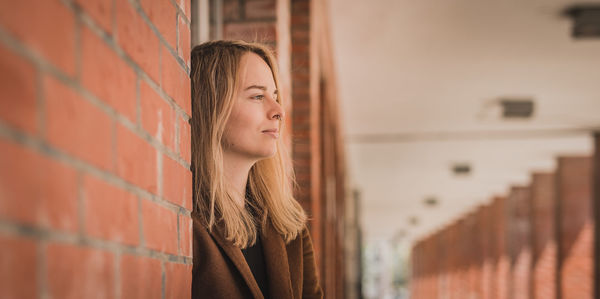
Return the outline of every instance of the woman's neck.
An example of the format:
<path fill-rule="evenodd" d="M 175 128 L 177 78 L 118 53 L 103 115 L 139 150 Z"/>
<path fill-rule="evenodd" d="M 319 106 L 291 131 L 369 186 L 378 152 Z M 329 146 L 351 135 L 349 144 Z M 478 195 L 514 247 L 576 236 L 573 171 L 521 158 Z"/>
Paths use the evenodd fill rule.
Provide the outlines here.
<path fill-rule="evenodd" d="M 249 172 L 251 168 L 255 163 L 246 159 L 242 159 L 233 155 L 225 155 L 224 160 L 223 158 L 224 174 L 229 188 L 233 188 L 233 196 L 236 203 L 243 207 L 244 204 L 246 191 L 246 187 L 248 179 Z"/>

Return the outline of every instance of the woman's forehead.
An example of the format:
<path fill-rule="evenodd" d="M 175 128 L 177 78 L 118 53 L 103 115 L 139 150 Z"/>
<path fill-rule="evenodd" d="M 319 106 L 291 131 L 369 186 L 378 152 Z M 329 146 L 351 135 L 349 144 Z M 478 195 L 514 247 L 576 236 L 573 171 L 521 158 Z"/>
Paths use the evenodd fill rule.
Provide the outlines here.
<path fill-rule="evenodd" d="M 276 89 L 275 83 L 273 79 L 273 75 L 271 70 L 267 63 L 258 55 L 252 52 L 250 52 L 243 55 L 240 62 L 239 79 L 240 87 L 243 88 L 254 85 L 261 86 L 265 86 L 267 89 L 274 90 Z"/>

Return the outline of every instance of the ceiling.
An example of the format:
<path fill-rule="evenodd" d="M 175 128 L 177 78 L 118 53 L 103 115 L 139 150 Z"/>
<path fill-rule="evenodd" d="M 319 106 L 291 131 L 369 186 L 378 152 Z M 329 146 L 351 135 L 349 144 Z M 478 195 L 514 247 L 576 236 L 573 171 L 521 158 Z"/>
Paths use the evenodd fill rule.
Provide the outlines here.
<path fill-rule="evenodd" d="M 424 0 L 328 0 L 340 101 L 352 187 L 360 190 L 362 203 L 362 223 L 366 240 L 398 240 L 406 244 L 438 229 L 498 195 L 505 194 L 511 185 L 527 184 L 532 171 L 553 170 L 556 156 L 591 154 L 592 142 L 587 131 L 600 127 L 600 39 L 576 40 L 570 37 L 571 21 L 560 14 L 563 9 L 578 2 L 562 0 L 448 0 L 444 1 Z M 506 97 L 531 98 L 536 103 L 533 117 L 523 120 L 502 119 L 499 100 Z M 453 175 L 451 168 L 454 163 L 468 163 L 472 173 L 462 176 Z M 435 206 L 427 206 L 422 201 L 433 196 L 440 202 Z"/>

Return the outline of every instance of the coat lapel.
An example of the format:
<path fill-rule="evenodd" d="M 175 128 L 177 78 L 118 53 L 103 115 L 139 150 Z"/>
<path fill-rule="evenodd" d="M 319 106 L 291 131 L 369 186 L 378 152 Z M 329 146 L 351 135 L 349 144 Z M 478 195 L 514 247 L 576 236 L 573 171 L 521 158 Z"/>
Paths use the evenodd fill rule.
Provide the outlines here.
<path fill-rule="evenodd" d="M 291 292 L 292 288 L 286 247 L 281 235 L 277 232 L 270 221 L 268 220 L 266 232 L 261 233 L 262 242 L 265 260 L 266 271 L 268 279 L 271 298 L 293 298 Z"/>
<path fill-rule="evenodd" d="M 210 234 L 218 245 L 220 246 L 225 253 L 233 263 L 240 273 L 245 281 L 254 297 L 258 299 L 264 299 L 259 287 L 243 255 L 240 248 L 236 247 L 233 243 L 225 239 L 222 233 L 223 229 L 220 225 L 216 225 Z"/>

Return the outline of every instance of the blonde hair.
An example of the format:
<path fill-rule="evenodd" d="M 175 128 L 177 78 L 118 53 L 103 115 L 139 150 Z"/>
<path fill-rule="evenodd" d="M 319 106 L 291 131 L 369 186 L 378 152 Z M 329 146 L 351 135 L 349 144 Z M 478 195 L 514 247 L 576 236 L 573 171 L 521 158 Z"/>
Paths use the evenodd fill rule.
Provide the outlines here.
<path fill-rule="evenodd" d="M 257 226 L 264 231 L 268 218 L 287 243 L 297 237 L 304 227 L 307 215 L 293 196 L 294 176 L 289 155 L 285 153 L 281 137 L 277 142 L 277 152 L 273 157 L 261 160 L 254 164 L 249 172 L 247 186 L 247 202 L 249 210 L 236 204 L 232 196 L 233 191 L 228 189 L 224 179 L 223 164 L 223 150 L 221 144 L 225 127 L 232 110 L 238 78 L 238 72 L 242 56 L 247 53 L 254 53 L 260 56 L 271 69 L 276 88 L 280 90 L 277 66 L 273 55 L 268 48 L 259 44 L 240 41 L 212 41 L 194 47 L 191 54 L 192 112 L 191 126 L 192 134 L 192 160 L 194 179 L 195 210 L 210 232 L 217 223 L 223 221 L 225 238 L 242 248 L 254 244 L 258 233 Z M 278 92 L 279 101 L 283 106 L 282 92 Z"/>

